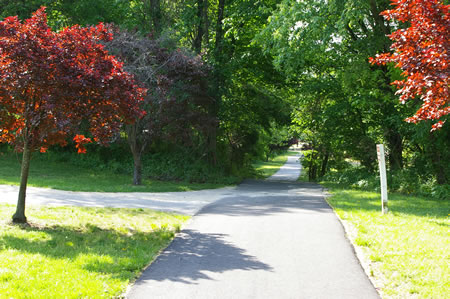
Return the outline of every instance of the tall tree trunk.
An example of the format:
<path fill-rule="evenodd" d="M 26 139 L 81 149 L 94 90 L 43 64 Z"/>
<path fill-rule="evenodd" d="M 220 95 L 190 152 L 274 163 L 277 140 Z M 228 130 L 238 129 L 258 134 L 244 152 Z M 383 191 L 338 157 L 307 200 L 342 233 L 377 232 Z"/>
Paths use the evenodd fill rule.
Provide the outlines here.
<path fill-rule="evenodd" d="M 317 157 L 317 152 L 313 150 L 312 151 L 309 165 L 308 174 L 309 181 L 315 181 L 317 177 L 317 165 L 316 161 Z"/>
<path fill-rule="evenodd" d="M 386 134 L 386 137 L 389 149 L 389 157 L 388 155 L 389 165 L 391 170 L 398 170 L 403 168 L 403 155 L 402 157 L 403 149 L 403 142 L 402 137 L 398 132 L 391 130 Z"/>
<path fill-rule="evenodd" d="M 25 215 L 25 207 L 26 191 L 29 172 L 29 168 L 32 154 L 29 141 L 26 137 L 24 144 L 22 161 L 21 170 L 21 176 L 19 192 L 17 205 L 15 214 L 13 215 L 12 219 L 14 223 L 26 223 L 27 219 Z"/>
<path fill-rule="evenodd" d="M 223 22 L 225 7 L 225 0 L 219 0 L 218 7 L 218 13 L 216 23 L 216 37 L 215 42 L 214 55 L 216 66 L 214 76 L 214 102 L 212 106 L 210 111 L 211 115 L 218 119 L 220 109 L 222 92 L 221 91 L 224 84 L 224 80 L 223 75 L 220 68 L 223 62 L 223 56 L 221 52 L 221 49 L 223 37 Z M 217 132 L 219 128 L 219 121 L 215 126 L 211 128 L 208 138 L 209 138 L 208 143 L 209 144 L 210 160 L 214 166 L 217 162 Z M 206 4 L 207 7 L 208 0 L 204 0 Z M 207 19 L 204 20 L 207 22 Z M 207 15 L 207 11 L 205 14 Z"/>
<path fill-rule="evenodd" d="M 386 24 L 384 18 L 380 14 L 382 10 L 381 11 L 379 6 L 378 8 L 377 1 L 375 0 L 369 0 L 369 3 L 370 11 L 374 20 L 375 24 L 384 35 L 388 35 L 391 33 L 391 29 L 389 25 L 390 24 Z M 389 52 L 389 44 L 383 44 L 384 52 Z M 386 42 L 388 42 L 388 39 L 385 39 Z"/>
<path fill-rule="evenodd" d="M 222 44 L 223 36 L 223 23 L 225 7 L 225 1 L 227 0 L 219 0 L 218 7 L 218 13 L 216 25 L 216 33 L 215 46 L 216 58 L 219 53 L 220 53 Z"/>
<path fill-rule="evenodd" d="M 162 18 L 160 0 L 150 0 L 150 9 L 151 19 L 154 36 L 155 38 L 159 38 L 161 34 L 162 28 L 162 23 L 161 25 Z"/>
<path fill-rule="evenodd" d="M 133 180 L 133 184 L 136 185 L 142 185 L 142 170 L 141 153 L 139 152 L 135 152 L 137 153 L 133 153 L 134 165 Z"/>
<path fill-rule="evenodd" d="M 445 169 L 441 160 L 441 152 L 437 145 L 436 144 L 436 138 L 433 132 L 430 132 L 429 135 L 431 154 L 431 159 L 434 170 L 436 176 L 436 180 L 439 185 L 442 185 L 447 184 L 448 181 L 446 176 Z"/>
<path fill-rule="evenodd" d="M 326 173 L 329 157 L 329 155 L 328 151 L 326 151 L 322 159 L 322 163 L 321 167 L 320 176 L 323 177 Z"/>
<path fill-rule="evenodd" d="M 202 49 L 202 43 L 204 35 L 204 12 L 205 0 L 197 0 L 197 20 L 198 22 L 196 35 L 193 44 L 193 46 L 195 53 L 200 54 Z"/>
<path fill-rule="evenodd" d="M 209 28 L 210 24 L 208 10 L 209 12 L 209 0 L 204 0 L 203 18 L 204 26 L 204 38 L 207 44 L 209 44 Z"/>
<path fill-rule="evenodd" d="M 137 133 L 139 125 L 139 120 L 134 124 L 127 126 L 127 137 L 131 152 L 133 156 L 133 185 L 142 185 L 142 165 L 141 158 L 145 145 L 145 143 L 141 145 L 139 144 L 138 139 Z"/>

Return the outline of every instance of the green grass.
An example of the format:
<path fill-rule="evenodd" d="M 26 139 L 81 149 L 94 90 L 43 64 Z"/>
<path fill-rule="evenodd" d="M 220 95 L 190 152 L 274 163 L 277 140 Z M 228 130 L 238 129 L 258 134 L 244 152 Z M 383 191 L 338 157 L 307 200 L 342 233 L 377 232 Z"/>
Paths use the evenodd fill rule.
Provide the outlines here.
<path fill-rule="evenodd" d="M 298 154 L 298 152 L 292 151 L 286 151 L 276 156 L 268 161 L 255 161 L 252 165 L 258 174 L 258 178 L 266 178 L 271 176 L 277 172 L 281 166 L 283 166 L 286 162 L 288 158 L 288 156 L 292 156 Z"/>
<path fill-rule="evenodd" d="M 129 175 L 119 174 L 107 169 L 100 170 L 95 168 L 87 168 L 73 165 L 66 162 L 60 162 L 49 159 L 45 159 L 45 154 L 35 153 L 35 157 L 31 162 L 28 186 L 40 187 L 72 191 L 101 192 L 159 192 L 182 191 L 209 189 L 224 187 L 227 184 L 205 183 L 197 183 L 161 181 L 148 179 L 143 179 L 143 184 L 139 186 L 132 185 L 132 177 Z M 0 153 L 0 184 L 14 185 L 18 185 L 20 181 L 20 155 Z"/>
<path fill-rule="evenodd" d="M 395 194 L 389 194 L 389 206 L 390 212 L 386 215 L 381 215 L 380 195 L 372 192 L 340 189 L 333 185 L 324 184 L 331 189 L 332 197 L 328 200 L 341 219 L 350 222 L 356 230 L 356 234 L 352 237 L 355 244 L 361 247 L 366 256 L 370 259 L 370 273 L 380 285 L 382 296 L 386 298 L 450 298 L 450 252 L 449 225 L 450 201 L 439 201 L 418 197 Z"/>
<path fill-rule="evenodd" d="M 172 239 L 174 234 L 189 217 L 152 211 L 147 209 L 82 208 L 76 207 L 40 208 L 32 207 L 27 208 L 28 221 L 32 224 L 28 226 L 13 225 L 3 220 L 10 219 L 15 207 L 8 205 L 0 205 L 0 298 L 110 298 L 122 294 L 127 287 Z"/>

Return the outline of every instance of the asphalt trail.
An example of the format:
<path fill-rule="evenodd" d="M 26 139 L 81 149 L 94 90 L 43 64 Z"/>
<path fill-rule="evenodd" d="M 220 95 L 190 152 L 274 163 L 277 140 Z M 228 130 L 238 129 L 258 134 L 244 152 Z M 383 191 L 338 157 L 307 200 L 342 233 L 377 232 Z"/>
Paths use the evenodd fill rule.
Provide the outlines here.
<path fill-rule="evenodd" d="M 285 170 L 280 170 L 281 176 L 264 181 L 246 181 L 225 196 L 201 209 L 187 228 L 180 233 L 171 244 L 142 275 L 127 293 L 127 298 L 211 298 L 216 299 L 227 298 L 380 298 L 360 265 L 338 219 L 324 200 L 322 189 L 319 185 L 294 181 L 300 170 L 298 158 L 289 158 L 286 166 L 291 175 L 287 175 Z"/>

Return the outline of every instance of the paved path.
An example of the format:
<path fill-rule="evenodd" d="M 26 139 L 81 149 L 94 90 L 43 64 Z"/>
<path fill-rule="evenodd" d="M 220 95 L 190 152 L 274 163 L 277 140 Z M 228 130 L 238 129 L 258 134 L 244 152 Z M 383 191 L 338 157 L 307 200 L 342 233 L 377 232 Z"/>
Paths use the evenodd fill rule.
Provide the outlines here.
<path fill-rule="evenodd" d="M 143 274 L 127 294 L 127 298 L 212 298 L 216 299 L 227 298 L 380 298 L 360 266 L 338 220 L 323 198 L 322 190 L 319 185 L 292 181 L 296 177 L 291 170 L 292 175 L 285 175 L 285 181 L 247 181 L 239 186 L 231 193 L 203 208 L 193 219 L 190 225 L 179 234 L 171 244 Z M 297 163 L 294 159 L 290 159 L 286 167 L 290 168 Z"/>
<path fill-rule="evenodd" d="M 135 192 L 127 193 L 109 193 L 87 192 L 74 192 L 40 188 L 28 187 L 26 201 L 28 205 L 67 206 L 109 207 L 130 208 L 147 208 L 189 215 L 194 215 L 204 206 L 215 201 L 228 196 L 234 196 L 236 191 L 236 187 L 229 187 L 218 189 L 203 190 L 199 191 L 179 192 L 149 193 L 139 193 Z M 16 205 L 19 186 L 0 185 L 0 202 L 12 204 Z"/>
<path fill-rule="evenodd" d="M 28 205 L 65 206 L 111 207 L 128 208 L 147 208 L 189 215 L 194 215 L 203 207 L 208 204 L 227 197 L 234 197 L 243 192 L 235 187 L 229 187 L 218 189 L 184 192 L 140 193 L 136 192 L 128 193 L 109 193 L 87 192 L 75 192 L 58 190 L 41 188 L 28 187 L 26 200 Z M 300 174 L 298 166 L 298 156 L 290 156 L 288 162 L 274 177 L 278 176 L 285 179 L 289 176 L 291 179 L 296 180 Z M 0 203 L 16 204 L 19 190 L 19 186 L 0 185 Z M 247 196 L 255 196 L 252 193 Z"/>
<path fill-rule="evenodd" d="M 288 156 L 288 159 L 285 165 L 279 169 L 280 170 L 266 180 L 270 181 L 296 181 L 300 175 L 301 171 L 301 165 L 299 159 L 299 155 L 294 155 L 296 156 Z"/>

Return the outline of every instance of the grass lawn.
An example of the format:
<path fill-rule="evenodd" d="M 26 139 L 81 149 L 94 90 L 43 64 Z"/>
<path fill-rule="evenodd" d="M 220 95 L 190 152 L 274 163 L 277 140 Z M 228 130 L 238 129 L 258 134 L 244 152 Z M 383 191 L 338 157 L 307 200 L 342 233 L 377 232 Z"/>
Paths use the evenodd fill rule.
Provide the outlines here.
<path fill-rule="evenodd" d="M 137 276 L 173 238 L 174 234 L 189 217 L 153 211 L 146 209 L 84 208 L 66 207 L 51 208 L 45 207 L 27 207 L 27 213 L 30 226 L 13 225 L 8 222 L 16 207 L 8 205 L 0 205 L 0 298 L 109 298 L 120 295 Z"/>
<path fill-rule="evenodd" d="M 69 163 L 61 162 L 39 158 L 40 153 L 35 153 L 38 158 L 31 161 L 28 186 L 49 188 L 72 191 L 101 192 L 159 192 L 182 191 L 209 189 L 218 188 L 226 186 L 225 184 L 203 183 L 174 182 L 143 179 L 143 185 L 139 186 L 132 185 L 132 177 L 129 175 L 120 174 L 107 170 L 101 170 L 94 168 L 86 168 L 73 165 Z M 3 154 L 0 153 L 0 184 L 19 185 L 20 179 L 20 163 L 18 157 L 13 153 Z"/>
<path fill-rule="evenodd" d="M 450 201 L 436 201 L 424 198 L 394 194 L 389 194 L 389 206 L 390 212 L 386 215 L 381 215 L 380 200 L 380 194 L 369 192 L 335 188 L 335 186 L 324 184 L 331 189 L 332 196 L 328 200 L 341 219 L 350 223 L 355 229 L 355 235 L 351 236 L 353 243 L 359 246 L 370 261 L 370 273 L 379 285 L 382 296 L 386 298 L 450 298 L 450 249 L 449 226 Z"/>
<path fill-rule="evenodd" d="M 298 153 L 299 152 L 291 151 L 287 151 L 273 158 L 268 161 L 255 161 L 252 165 L 257 172 L 259 178 L 266 178 L 271 176 L 277 172 L 281 166 L 283 166 L 286 162 L 289 156 L 297 155 Z"/>

